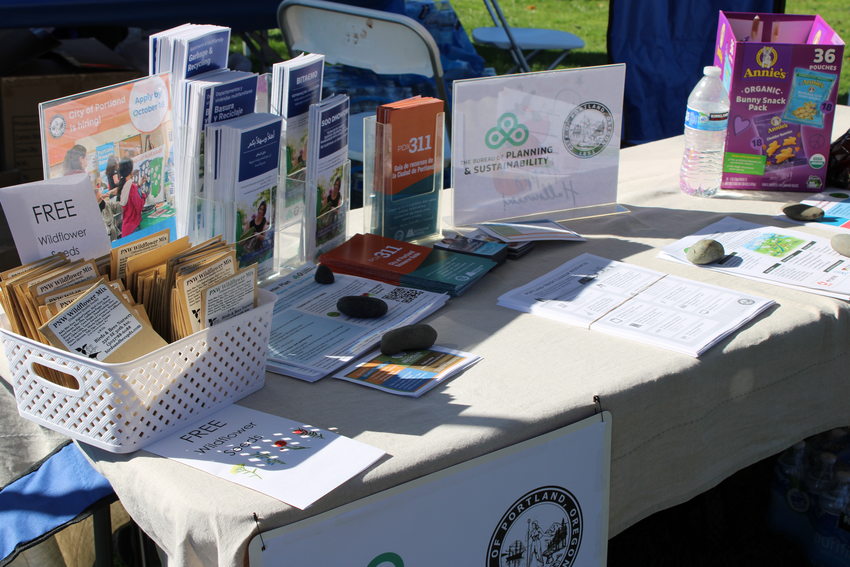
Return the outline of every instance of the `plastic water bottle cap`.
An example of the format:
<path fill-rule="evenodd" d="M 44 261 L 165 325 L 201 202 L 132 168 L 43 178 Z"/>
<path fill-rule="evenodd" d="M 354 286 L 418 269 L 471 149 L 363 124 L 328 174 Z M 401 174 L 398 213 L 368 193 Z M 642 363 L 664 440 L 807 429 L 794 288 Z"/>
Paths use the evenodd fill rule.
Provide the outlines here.
<path fill-rule="evenodd" d="M 705 66 L 703 70 L 704 75 L 708 76 L 719 77 L 721 73 L 721 69 L 716 66 Z"/>

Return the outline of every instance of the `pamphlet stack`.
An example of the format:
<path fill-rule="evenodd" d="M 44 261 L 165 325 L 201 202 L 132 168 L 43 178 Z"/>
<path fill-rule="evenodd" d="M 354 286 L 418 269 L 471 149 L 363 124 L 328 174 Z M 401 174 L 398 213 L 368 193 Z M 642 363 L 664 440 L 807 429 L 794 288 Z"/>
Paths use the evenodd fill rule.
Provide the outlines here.
<path fill-rule="evenodd" d="M 357 275 L 380 281 L 456 296 L 461 294 L 497 265 L 495 261 L 480 257 L 418 245 L 373 234 L 356 234 L 340 246 L 320 256 L 320 262 L 339 272 Z"/>
<path fill-rule="evenodd" d="M 306 173 L 305 218 L 305 245 L 307 258 L 311 259 L 344 241 L 346 233 L 349 204 L 350 164 L 348 157 L 349 99 L 346 95 L 338 94 L 310 106 L 308 125 L 308 144 Z"/>

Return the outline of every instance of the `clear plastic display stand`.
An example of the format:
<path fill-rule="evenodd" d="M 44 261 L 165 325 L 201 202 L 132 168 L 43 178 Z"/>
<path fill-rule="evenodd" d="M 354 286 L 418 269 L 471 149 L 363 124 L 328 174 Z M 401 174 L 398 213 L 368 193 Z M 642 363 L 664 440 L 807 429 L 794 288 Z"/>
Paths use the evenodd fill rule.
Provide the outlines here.
<path fill-rule="evenodd" d="M 364 118 L 364 223 L 368 232 L 400 240 L 415 242 L 430 239 L 441 233 L 442 221 L 440 214 L 444 169 L 444 133 L 445 113 L 438 113 L 432 135 L 425 135 L 409 140 L 394 140 L 391 125 L 377 122 L 376 116 Z"/>
<path fill-rule="evenodd" d="M 303 244 L 304 256 L 307 261 L 315 261 L 318 256 L 344 242 L 348 235 L 349 225 L 351 173 L 351 161 L 346 159 L 343 164 L 334 170 L 332 174 L 326 177 L 321 177 L 312 183 L 304 180 L 304 199 Z"/>
<path fill-rule="evenodd" d="M 452 142 L 452 183 L 451 224 L 458 226 L 470 226 L 480 222 L 497 221 L 549 220 L 560 221 L 629 212 L 616 201 L 625 65 L 618 64 L 454 81 L 453 87 Z"/>

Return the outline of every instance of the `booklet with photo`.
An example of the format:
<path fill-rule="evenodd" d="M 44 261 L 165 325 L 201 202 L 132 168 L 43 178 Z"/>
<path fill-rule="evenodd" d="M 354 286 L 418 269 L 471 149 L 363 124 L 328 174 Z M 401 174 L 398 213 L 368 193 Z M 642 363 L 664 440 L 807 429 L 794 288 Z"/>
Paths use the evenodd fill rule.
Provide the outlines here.
<path fill-rule="evenodd" d="M 145 447 L 146 451 L 177 461 L 220 478 L 260 492 L 300 509 L 305 509 L 342 484 L 378 461 L 386 453 L 379 449 L 315 426 L 233 404 L 190 425 L 178 427 L 174 434 Z"/>
<path fill-rule="evenodd" d="M 584 253 L 542 276 L 499 297 L 498 305 L 664 348 L 697 357 L 774 304 L 774 300 L 666 274 L 645 268 Z"/>
<path fill-rule="evenodd" d="M 175 213 L 173 177 L 168 172 L 172 141 L 172 116 L 168 75 L 154 75 L 54 100 L 40 103 L 39 108 L 44 176 L 47 180 L 75 173 L 85 173 L 90 180 L 91 190 L 96 192 L 104 224 L 113 241 L 121 243 L 165 229 L 175 230 Z"/>
<path fill-rule="evenodd" d="M 418 240 L 435 234 L 438 230 L 438 218 L 439 198 L 442 187 L 442 168 L 443 144 L 443 101 L 437 98 L 417 96 L 411 98 L 378 106 L 376 115 L 375 158 L 375 194 L 376 202 L 372 204 L 374 213 L 372 221 L 371 232 L 407 241 Z"/>
<path fill-rule="evenodd" d="M 291 59 L 274 64 L 272 68 L 270 112 L 286 119 L 286 158 L 283 165 L 288 175 L 306 167 L 308 157 L 308 127 L 309 107 L 321 101 L 325 57 L 321 54 L 309 54 L 303 53 Z"/>
<path fill-rule="evenodd" d="M 309 146 L 306 173 L 305 218 L 305 251 L 307 259 L 311 260 L 345 240 L 348 209 L 349 172 L 348 157 L 349 97 L 339 94 L 310 106 L 309 114 L 308 135 Z"/>
<path fill-rule="evenodd" d="M 275 206 L 280 175 L 279 165 L 282 125 L 280 116 L 266 113 L 255 113 L 211 125 L 206 136 L 207 181 L 209 186 L 204 190 L 213 206 L 203 224 L 209 229 L 204 238 L 223 233 L 228 242 L 235 242 L 240 268 L 257 262 L 259 278 L 266 279 L 274 273 Z"/>
<path fill-rule="evenodd" d="M 438 346 L 433 346 L 427 349 L 406 351 L 391 355 L 384 355 L 378 350 L 372 352 L 354 364 L 334 374 L 336 378 L 356 383 L 390 393 L 413 397 L 418 397 L 479 361 L 482 357 L 470 353 Z"/>

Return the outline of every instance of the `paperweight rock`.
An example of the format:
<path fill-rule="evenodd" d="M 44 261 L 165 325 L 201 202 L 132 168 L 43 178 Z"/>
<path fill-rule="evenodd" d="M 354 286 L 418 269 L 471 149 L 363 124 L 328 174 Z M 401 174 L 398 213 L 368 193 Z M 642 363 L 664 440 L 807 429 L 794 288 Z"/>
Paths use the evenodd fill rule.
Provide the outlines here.
<path fill-rule="evenodd" d="M 314 275 L 314 279 L 317 283 L 324 284 L 329 284 L 334 283 L 335 277 L 331 269 L 327 266 L 323 264 L 319 264 L 316 269 Z"/>
<path fill-rule="evenodd" d="M 691 246 L 687 249 L 686 254 L 687 259 L 694 264 L 701 265 L 713 263 L 722 258 L 725 254 L 724 248 L 720 242 L 712 239 L 702 239 Z"/>
<path fill-rule="evenodd" d="M 336 306 L 339 311 L 348 316 L 358 318 L 377 318 L 386 314 L 388 307 L 387 303 L 378 298 L 365 296 L 344 296 L 339 299 Z"/>
<path fill-rule="evenodd" d="M 432 326 L 425 324 L 414 324 L 397 328 L 387 332 L 382 336 L 380 348 L 382 354 L 386 355 L 390 355 L 407 350 L 418 350 L 430 348 L 436 342 L 437 336 L 437 332 Z"/>
<path fill-rule="evenodd" d="M 835 234 L 831 239 L 831 245 L 834 250 L 840 254 L 846 257 L 850 257 L 850 234 Z"/>
<path fill-rule="evenodd" d="M 801 203 L 789 203 L 783 207 L 782 212 L 788 217 L 794 220 L 806 222 L 816 221 L 820 219 L 824 216 L 824 210 L 816 206 L 808 205 Z"/>

